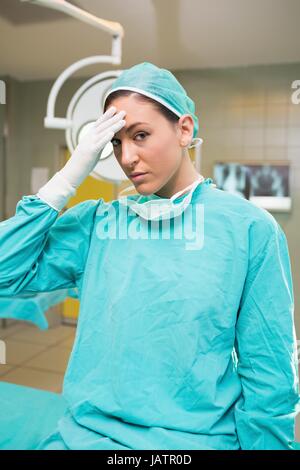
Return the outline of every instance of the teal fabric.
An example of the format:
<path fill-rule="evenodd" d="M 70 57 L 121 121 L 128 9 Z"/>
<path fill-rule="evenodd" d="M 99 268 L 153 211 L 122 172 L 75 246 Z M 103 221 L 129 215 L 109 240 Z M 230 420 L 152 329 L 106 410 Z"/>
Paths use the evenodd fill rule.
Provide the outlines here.
<path fill-rule="evenodd" d="M 58 421 L 63 415 L 66 409 L 67 405 L 64 399 L 61 395 L 50 392 L 4 382 L 0 382 L 0 450 L 35 450 L 41 440 L 54 431 Z"/>
<path fill-rule="evenodd" d="M 69 294 L 67 288 L 53 292 L 48 292 L 11 297 L 0 297 L 0 318 L 13 319 L 31 322 L 43 330 L 48 328 L 48 322 L 45 314 L 49 308 L 63 301 Z"/>
<path fill-rule="evenodd" d="M 148 96 L 153 99 L 160 102 L 180 117 L 185 114 L 189 114 L 193 117 L 194 125 L 193 137 L 196 137 L 199 128 L 198 119 L 195 113 L 195 102 L 187 95 L 186 91 L 173 74 L 167 69 L 160 68 L 153 64 L 148 62 L 143 62 L 123 71 L 113 83 L 110 90 L 105 96 L 103 107 L 108 96 L 113 92 L 117 90 L 132 90 Z"/>
<path fill-rule="evenodd" d="M 78 287 L 80 311 L 76 337 L 64 380 L 63 395 L 69 406 L 52 433 L 38 444 L 40 449 L 277 449 L 294 449 L 295 416 L 299 409 L 299 385 L 297 367 L 297 349 L 293 313 L 293 290 L 287 242 L 283 231 L 271 215 L 244 199 L 213 187 L 211 179 L 206 179 L 194 192 L 191 204 L 184 213 L 188 221 L 189 211 L 204 209 L 204 218 L 195 225 L 196 233 L 204 231 L 204 243 L 197 249 L 188 249 L 184 238 L 164 238 L 168 226 L 160 222 L 151 226 L 157 238 L 145 238 L 150 225 L 135 215 L 124 217 L 118 201 L 88 200 L 69 209 L 59 217 L 57 212 L 34 195 L 24 196 L 18 204 L 16 215 L 0 226 L 0 296 Z M 125 228 L 130 228 L 130 237 L 123 237 Z M 169 229 L 172 236 L 176 226 L 171 223 Z M 118 224 L 116 232 L 114 225 L 115 216 Z"/>

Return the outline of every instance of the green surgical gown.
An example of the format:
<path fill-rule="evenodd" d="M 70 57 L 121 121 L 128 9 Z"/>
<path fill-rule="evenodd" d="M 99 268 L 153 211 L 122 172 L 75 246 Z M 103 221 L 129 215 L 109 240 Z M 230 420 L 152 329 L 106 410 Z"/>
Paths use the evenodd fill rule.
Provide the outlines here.
<path fill-rule="evenodd" d="M 124 218 L 118 201 L 88 200 L 69 209 L 61 215 L 35 195 L 25 196 L 18 202 L 15 215 L 0 224 L 0 295 L 4 296 L 72 288 L 78 288 L 80 311 L 75 341 L 64 379 L 63 395 L 68 407 L 58 421 L 55 431 L 39 443 L 38 449 L 221 449 L 227 450 L 250 449 L 292 449 L 295 433 L 295 417 L 299 407 L 299 390 L 292 279 L 286 236 L 272 215 L 239 196 L 217 189 L 208 177 L 194 192 L 191 204 L 184 212 L 202 208 L 192 221 L 195 237 L 200 234 L 198 241 L 191 250 L 192 237 L 174 236 L 179 224 L 157 222 L 151 226 L 152 239 L 149 235 L 149 224 L 133 213 Z"/>

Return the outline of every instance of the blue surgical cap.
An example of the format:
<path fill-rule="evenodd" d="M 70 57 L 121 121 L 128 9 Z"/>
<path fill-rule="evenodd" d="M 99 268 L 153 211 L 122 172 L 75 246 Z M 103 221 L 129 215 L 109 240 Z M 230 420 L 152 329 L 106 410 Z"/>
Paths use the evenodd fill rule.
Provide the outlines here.
<path fill-rule="evenodd" d="M 143 62 L 123 71 L 113 83 L 111 88 L 105 96 L 104 103 L 110 94 L 118 90 L 130 90 L 147 96 L 160 103 L 180 117 L 186 113 L 192 116 L 194 123 L 193 138 L 195 138 L 198 132 L 198 119 L 195 113 L 195 106 L 194 102 L 187 94 L 184 88 L 170 71 L 160 68 L 149 62 Z"/>

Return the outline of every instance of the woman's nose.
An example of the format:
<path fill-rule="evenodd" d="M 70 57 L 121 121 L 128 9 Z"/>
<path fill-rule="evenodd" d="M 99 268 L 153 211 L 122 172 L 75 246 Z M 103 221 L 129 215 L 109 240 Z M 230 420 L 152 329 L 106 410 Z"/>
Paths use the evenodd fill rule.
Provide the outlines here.
<path fill-rule="evenodd" d="M 138 161 L 138 157 L 134 148 L 130 144 L 122 143 L 122 150 L 121 157 L 121 161 L 124 166 L 131 166 Z"/>

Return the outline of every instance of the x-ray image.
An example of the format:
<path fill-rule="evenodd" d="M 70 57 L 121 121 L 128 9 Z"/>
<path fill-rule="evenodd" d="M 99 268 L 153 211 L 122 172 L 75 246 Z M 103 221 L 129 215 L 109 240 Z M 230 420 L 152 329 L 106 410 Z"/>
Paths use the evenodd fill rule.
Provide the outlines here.
<path fill-rule="evenodd" d="M 244 197 L 259 206 L 269 210 L 278 211 L 288 211 L 291 207 L 291 200 L 289 192 L 289 166 L 280 164 L 274 165 L 267 164 L 263 165 L 231 163 L 224 163 L 220 162 L 214 165 L 214 179 L 218 188 Z"/>
<path fill-rule="evenodd" d="M 254 165 L 249 168 L 251 175 L 251 187 L 250 196 L 262 196 L 283 197 L 287 197 L 289 192 L 288 175 L 288 166 Z"/>
<path fill-rule="evenodd" d="M 222 189 L 249 199 L 250 195 L 250 177 L 248 168 L 246 166 L 235 163 L 218 163 L 214 169 L 214 177 L 216 184 L 219 189 Z"/>

